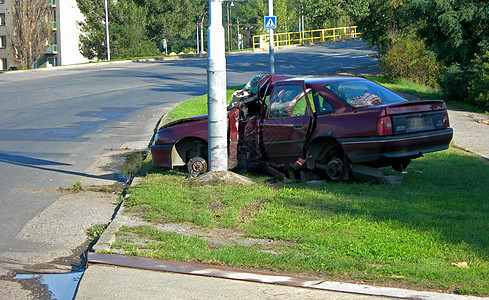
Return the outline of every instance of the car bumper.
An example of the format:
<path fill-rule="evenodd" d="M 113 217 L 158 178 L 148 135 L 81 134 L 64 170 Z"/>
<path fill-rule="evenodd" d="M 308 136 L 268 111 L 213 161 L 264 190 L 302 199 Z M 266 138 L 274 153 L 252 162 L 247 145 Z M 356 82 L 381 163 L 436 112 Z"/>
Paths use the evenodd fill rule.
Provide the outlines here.
<path fill-rule="evenodd" d="M 338 140 L 342 146 L 351 163 L 357 163 L 370 162 L 388 159 L 418 157 L 423 154 L 447 149 L 453 136 L 453 132 L 452 127 L 442 130 L 423 132 L 401 135 L 380 137 L 358 138 L 347 138 Z"/>
<path fill-rule="evenodd" d="M 173 144 L 168 144 L 170 145 L 153 145 L 150 147 L 152 158 L 152 165 L 155 166 L 159 167 L 172 168 L 172 162 L 171 158 L 172 148 Z"/>

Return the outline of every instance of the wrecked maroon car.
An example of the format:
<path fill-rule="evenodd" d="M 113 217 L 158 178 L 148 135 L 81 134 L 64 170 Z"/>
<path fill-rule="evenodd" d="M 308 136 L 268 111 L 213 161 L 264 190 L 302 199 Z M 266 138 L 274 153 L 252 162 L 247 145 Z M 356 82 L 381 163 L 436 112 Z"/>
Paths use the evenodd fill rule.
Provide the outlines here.
<path fill-rule="evenodd" d="M 235 93 L 228 109 L 228 146 L 229 168 L 237 168 L 243 173 L 250 168 L 262 168 L 279 177 L 293 178 L 301 171 L 312 171 L 334 180 L 347 179 L 352 166 L 359 165 L 377 168 L 391 166 L 398 171 L 403 171 L 412 160 L 426 153 L 448 149 L 454 131 L 449 126 L 446 104 L 441 100 L 408 101 L 388 89 L 362 78 L 295 78 L 287 76 L 266 75 L 256 77 L 246 85 L 244 89 Z M 154 166 L 170 168 L 187 165 L 189 172 L 205 172 L 207 168 L 207 115 L 179 120 L 165 125 L 157 133 L 151 149 Z"/>

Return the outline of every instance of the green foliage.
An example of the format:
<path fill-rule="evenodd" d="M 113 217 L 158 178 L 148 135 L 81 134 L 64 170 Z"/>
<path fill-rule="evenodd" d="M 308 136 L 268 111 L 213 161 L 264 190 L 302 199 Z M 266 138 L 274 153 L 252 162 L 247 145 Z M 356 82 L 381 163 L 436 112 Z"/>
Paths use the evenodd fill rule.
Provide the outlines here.
<path fill-rule="evenodd" d="M 469 77 L 467 71 L 467 67 L 463 68 L 459 63 L 454 63 L 448 67 L 444 68 L 440 82 L 440 85 L 442 89 L 443 97 L 449 100 L 463 101 L 467 101 L 467 93 L 468 95 L 467 84 Z"/>
<path fill-rule="evenodd" d="M 169 49 L 178 52 L 188 46 L 188 43 L 181 44 L 181 40 L 185 41 L 194 31 L 196 18 L 203 14 L 203 5 L 198 2 L 187 0 L 170 1 L 166 0 L 129 0 L 127 1 L 108 1 L 111 56 L 115 58 L 122 58 L 148 56 L 152 56 L 160 54 L 162 38 L 167 38 L 169 46 L 179 43 L 180 49 Z M 85 17 L 85 21 L 80 23 L 82 34 L 80 38 L 80 52 L 87 58 L 105 59 L 107 55 L 106 46 L 104 0 L 77 0 L 78 6 Z M 194 46 L 194 40 L 190 45 Z"/>
<path fill-rule="evenodd" d="M 92 246 L 96 244 L 100 237 L 103 233 L 107 227 L 107 225 L 105 224 L 96 224 L 98 225 L 94 225 L 87 229 L 86 233 L 90 240 L 91 240 L 90 245 Z"/>
<path fill-rule="evenodd" d="M 106 224 L 99 224 L 91 226 L 88 230 L 87 228 L 87 232 L 86 232 L 89 237 L 90 238 L 94 240 L 98 240 L 98 239 L 102 234 L 105 230 L 107 226 Z"/>
<path fill-rule="evenodd" d="M 445 99 L 463 101 L 486 109 L 487 93 L 483 89 L 488 87 L 485 76 L 484 54 L 489 50 L 489 2 L 482 0 L 407 0 L 403 1 L 393 0 L 367 0 L 367 13 L 359 15 L 353 18 L 358 26 L 365 28 L 363 39 L 371 45 L 375 45 L 382 60 L 383 70 L 392 77 L 406 77 L 433 86 L 438 80 Z M 396 37 L 405 32 L 414 33 L 413 44 L 399 42 Z M 406 74 L 407 69 L 419 69 L 418 75 Z M 418 76 L 427 72 L 425 79 Z M 403 48 L 406 52 L 403 58 Z M 395 63 L 400 62 L 400 66 Z"/>
<path fill-rule="evenodd" d="M 474 53 L 482 54 L 489 49 L 489 3 L 485 0 L 450 0 L 438 1 L 432 0 L 428 1 L 420 0 L 414 0 L 409 7 L 409 18 L 416 23 L 410 26 L 416 26 L 420 35 L 426 39 L 426 44 L 438 55 L 438 59 L 448 66 L 454 63 L 466 64 L 474 57 Z"/>
<path fill-rule="evenodd" d="M 415 37 L 411 35 L 405 35 L 394 41 L 380 61 L 381 70 L 389 77 L 395 79 L 406 78 L 423 85 L 434 87 L 438 86 L 438 79 L 440 75 L 439 67 L 433 54 L 427 50 L 423 42 L 415 39 Z"/>
<path fill-rule="evenodd" d="M 149 38 L 146 34 L 146 17 L 148 10 L 146 7 L 140 7 L 130 1 L 117 1 L 112 9 L 109 21 L 110 28 L 111 48 L 111 53 L 114 58 L 122 58 L 144 56 L 158 55 L 160 53 L 154 42 L 151 42 Z"/>
<path fill-rule="evenodd" d="M 473 62 L 472 75 L 469 81 L 468 91 L 469 99 L 475 106 L 481 107 L 487 111 L 489 111 L 489 49 L 484 55 L 480 56 L 476 55 L 476 57 Z"/>
<path fill-rule="evenodd" d="M 347 24 L 351 21 L 351 17 L 354 17 L 364 15 L 366 11 L 366 0 L 306 0 L 303 2 L 304 8 L 304 14 L 306 26 L 310 29 L 316 29 L 347 26 Z"/>
<path fill-rule="evenodd" d="M 71 188 L 71 191 L 75 193 L 80 193 L 78 192 L 82 191 L 82 186 L 81 182 L 77 181 L 78 182 L 75 182 Z"/>
<path fill-rule="evenodd" d="M 82 55 L 90 59 L 96 58 L 99 59 L 103 59 L 107 58 L 105 32 L 105 23 L 104 0 L 77 0 L 78 7 L 85 18 L 85 21 L 79 23 L 82 34 L 79 39 L 80 43 L 79 44 L 80 51 Z M 109 9 L 112 9 L 112 2 L 108 1 L 108 5 Z"/>
<path fill-rule="evenodd" d="M 166 39 L 168 43 L 169 49 L 171 51 L 179 52 L 190 45 L 186 44 L 179 47 L 174 47 L 182 40 L 186 40 L 194 34 L 197 21 L 201 22 L 201 16 L 204 16 L 205 1 L 179 0 L 133 0 L 139 7 L 147 10 L 147 17 L 146 22 L 142 23 L 146 26 L 146 34 L 148 38 L 156 43 L 160 46 L 162 39 Z M 192 39 L 192 47 L 196 42 Z"/>
<path fill-rule="evenodd" d="M 356 14 L 352 14 L 353 20 L 364 32 L 362 37 L 368 44 L 376 46 L 376 48 L 380 56 L 384 55 L 387 51 L 392 41 L 392 35 L 397 35 L 397 32 L 402 28 L 400 18 L 404 6 L 397 1 L 373 0 L 365 0 L 361 3 L 364 10 L 358 10 Z"/>

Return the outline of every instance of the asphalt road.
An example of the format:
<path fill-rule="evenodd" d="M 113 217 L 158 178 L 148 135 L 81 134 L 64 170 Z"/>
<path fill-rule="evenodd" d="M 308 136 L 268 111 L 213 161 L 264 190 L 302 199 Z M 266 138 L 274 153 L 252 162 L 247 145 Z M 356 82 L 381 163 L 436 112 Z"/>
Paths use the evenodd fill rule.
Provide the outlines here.
<path fill-rule="evenodd" d="M 59 188 L 68 188 L 78 181 L 85 185 L 113 184 L 122 181 L 115 171 L 106 167 L 112 163 L 111 157 L 128 149 L 143 149 L 151 138 L 155 124 L 159 117 L 179 102 L 206 93 L 206 58 L 190 58 L 182 60 L 83 65 L 22 72 L 0 73 L 0 228 L 0 262 L 7 260 L 42 262 L 51 262 L 75 252 L 82 245 L 84 229 L 96 223 L 104 223 L 114 206 L 114 199 L 107 196 L 105 200 L 93 201 L 97 196 L 86 196 L 82 203 L 72 199 L 72 195 L 60 192 Z M 375 60 L 368 56 L 372 52 L 360 41 L 345 41 L 336 43 L 281 49 L 276 49 L 276 74 L 307 75 L 329 74 L 377 64 Z M 243 52 L 227 55 L 227 85 L 232 86 L 243 84 L 256 74 L 268 72 L 268 52 Z"/>

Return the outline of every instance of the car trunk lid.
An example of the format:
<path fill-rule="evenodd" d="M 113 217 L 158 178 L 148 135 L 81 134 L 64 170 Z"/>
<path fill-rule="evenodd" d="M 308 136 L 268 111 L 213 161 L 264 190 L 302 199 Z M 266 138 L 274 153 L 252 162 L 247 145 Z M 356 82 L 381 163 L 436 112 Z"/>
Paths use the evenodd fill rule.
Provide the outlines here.
<path fill-rule="evenodd" d="M 446 104 L 441 100 L 428 100 L 426 101 L 413 101 L 394 104 L 386 107 L 379 123 L 381 135 L 395 134 L 401 134 L 425 131 L 443 129 L 449 127 L 448 114 L 447 115 Z"/>

